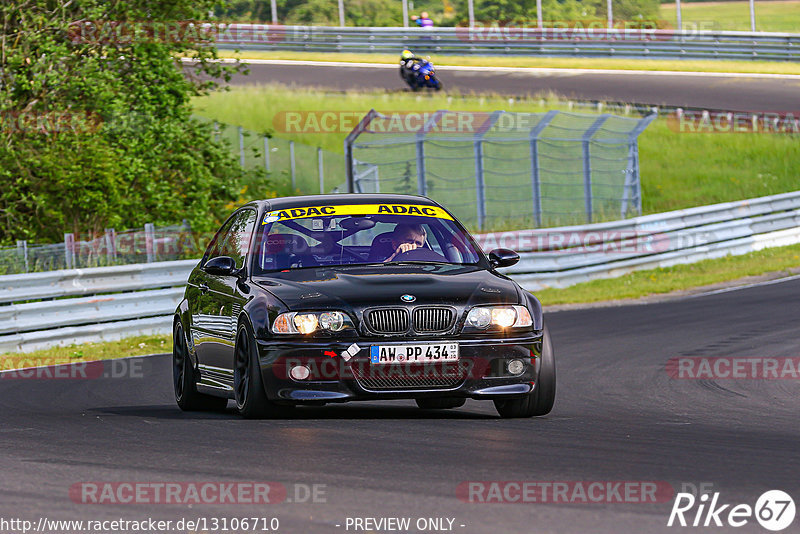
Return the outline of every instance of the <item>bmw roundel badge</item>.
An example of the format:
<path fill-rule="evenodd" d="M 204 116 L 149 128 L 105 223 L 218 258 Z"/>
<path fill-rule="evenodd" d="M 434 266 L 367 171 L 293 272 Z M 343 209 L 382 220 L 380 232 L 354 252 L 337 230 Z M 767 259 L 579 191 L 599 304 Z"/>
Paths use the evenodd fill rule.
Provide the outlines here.
<path fill-rule="evenodd" d="M 401 300 L 408 303 L 413 302 L 416 300 L 416 297 L 410 294 L 405 294 L 401 296 Z"/>

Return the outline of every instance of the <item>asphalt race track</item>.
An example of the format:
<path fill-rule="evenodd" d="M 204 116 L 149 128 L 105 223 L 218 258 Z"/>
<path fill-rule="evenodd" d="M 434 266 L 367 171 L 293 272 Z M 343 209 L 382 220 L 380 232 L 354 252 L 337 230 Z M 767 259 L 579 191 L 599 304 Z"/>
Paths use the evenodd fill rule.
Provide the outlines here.
<path fill-rule="evenodd" d="M 800 77 L 773 78 L 742 75 L 733 76 L 622 72 L 593 73 L 582 71 L 543 69 L 539 71 L 505 71 L 454 69 L 443 66 L 436 69 L 445 86 L 445 90 L 455 90 L 461 93 L 491 93 L 512 96 L 526 96 L 552 92 L 568 99 L 619 102 L 664 106 L 741 111 L 797 111 L 800 91 Z M 352 89 L 400 91 L 406 90 L 396 68 L 357 66 L 326 66 L 319 63 L 309 65 L 283 63 L 274 64 L 249 64 L 250 75 L 234 77 L 232 84 L 280 83 L 343 90 Z"/>
<path fill-rule="evenodd" d="M 556 348 L 559 380 L 556 407 L 547 418 L 500 421 L 491 404 L 471 401 L 457 411 L 423 412 L 410 402 L 369 403 L 297 409 L 296 419 L 247 421 L 233 414 L 184 414 L 172 402 L 170 358 L 158 356 L 135 360 L 141 372 L 125 378 L 71 379 L 0 379 L 0 446 L 3 452 L 0 517 L 82 519 L 278 516 L 282 533 L 344 533 L 346 517 L 455 517 L 454 531 L 464 533 L 618 533 L 698 531 L 665 526 L 673 500 L 654 504 L 623 503 L 483 504 L 464 502 L 455 496 L 458 484 L 470 481 L 661 481 L 679 491 L 684 483 L 711 483 L 723 502 L 753 504 L 766 489 L 781 489 L 800 499 L 800 424 L 797 419 L 800 380 L 682 380 L 669 377 L 664 364 L 673 357 L 798 357 L 800 279 L 712 295 L 648 305 L 546 313 Z M 71 485 L 91 481 L 171 482 L 212 481 L 277 481 L 288 487 L 290 500 L 298 484 L 325 484 L 324 502 L 262 505 L 76 504 L 68 496 Z M 715 531 L 765 532 L 753 519 L 743 528 L 711 528 Z"/>

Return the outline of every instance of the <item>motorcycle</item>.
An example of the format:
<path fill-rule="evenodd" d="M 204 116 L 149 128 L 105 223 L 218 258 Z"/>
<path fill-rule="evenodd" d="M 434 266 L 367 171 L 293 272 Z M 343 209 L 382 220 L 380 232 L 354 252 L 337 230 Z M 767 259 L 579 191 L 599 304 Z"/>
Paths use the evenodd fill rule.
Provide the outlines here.
<path fill-rule="evenodd" d="M 441 81 L 436 77 L 435 70 L 433 63 L 428 61 L 418 64 L 419 69 L 403 69 L 402 77 L 413 91 L 419 91 L 425 88 L 430 88 L 438 91 L 442 89 L 443 85 Z"/>

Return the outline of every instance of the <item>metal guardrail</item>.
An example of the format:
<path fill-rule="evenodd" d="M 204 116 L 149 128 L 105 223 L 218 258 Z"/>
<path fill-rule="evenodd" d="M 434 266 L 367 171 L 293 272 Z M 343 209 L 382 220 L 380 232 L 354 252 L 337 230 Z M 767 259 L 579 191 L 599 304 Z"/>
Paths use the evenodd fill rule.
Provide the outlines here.
<path fill-rule="evenodd" d="M 290 26 L 247 24 L 229 24 L 217 39 L 217 46 L 224 49 L 313 51 L 324 52 L 397 53 L 405 47 L 422 54 L 499 55 L 530 55 L 554 57 L 604 57 L 666 59 L 712 59 L 796 61 L 800 59 L 800 34 L 732 31 L 686 31 L 646 29 L 607 30 L 603 29 L 531 28 L 482 26 L 474 28 L 432 28 Z"/>
<path fill-rule="evenodd" d="M 113 340 L 136 335 L 165 334 L 170 332 L 172 315 L 183 294 L 186 281 L 197 260 L 174 261 L 0 276 L 0 352 L 26 352 L 54 346 Z"/>
<path fill-rule="evenodd" d="M 635 270 L 662 267 L 800 242 L 800 196 L 797 192 L 688 209 L 599 224 L 484 234 L 475 236 L 485 251 L 499 247 L 513 248 L 520 252 L 521 260 L 517 265 L 503 270 L 527 289 L 534 291 L 547 287 L 564 287 L 589 280 L 621 276 Z M 118 339 L 129 336 L 170 332 L 172 313 L 182 297 L 184 284 L 197 260 L 179 261 L 0 276 L 0 352 L 37 350 L 51 346 Z"/>
<path fill-rule="evenodd" d="M 502 271 L 511 276 L 525 288 L 532 291 L 550 287 L 565 287 L 594 279 L 618 277 L 636 270 L 655 268 L 719 257 L 729 254 L 737 255 L 769 247 L 800 243 L 800 191 L 748 200 L 699 207 L 605 223 L 577 226 L 478 235 L 479 242 L 486 251 L 502 245 L 520 252 L 521 262 Z"/>

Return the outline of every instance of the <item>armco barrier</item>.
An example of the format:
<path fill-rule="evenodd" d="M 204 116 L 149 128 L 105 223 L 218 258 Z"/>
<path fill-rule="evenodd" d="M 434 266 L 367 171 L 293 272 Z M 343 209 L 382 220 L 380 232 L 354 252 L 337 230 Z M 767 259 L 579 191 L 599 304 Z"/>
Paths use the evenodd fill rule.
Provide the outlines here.
<path fill-rule="evenodd" d="M 266 25 L 233 23 L 226 25 L 216 40 L 218 48 L 235 48 L 249 50 L 284 50 L 322 52 L 397 53 L 406 47 L 423 54 L 496 55 L 526 55 L 564 57 L 606 57 L 664 59 L 720 59 L 797 61 L 800 57 L 800 34 L 758 32 L 691 30 L 682 31 L 647 29 L 606 30 L 600 29 L 574 31 L 569 29 L 497 27 L 454 28 L 442 27 L 430 29 L 394 27 L 343 27 Z"/>
<path fill-rule="evenodd" d="M 0 353 L 14 351 L 26 352 L 56 345 L 65 345 L 95 341 L 108 341 L 130 336 L 171 332 L 171 316 L 183 294 L 186 281 L 197 260 L 174 261 L 0 276 Z"/>
<path fill-rule="evenodd" d="M 504 271 L 532 292 L 547 287 L 563 287 L 595 279 L 620 276 L 635 270 L 669 266 L 732 254 L 736 255 L 769 247 L 800 243 L 800 196 L 797 192 L 700 207 L 599 224 L 477 235 L 477 240 L 486 251 L 500 246 L 520 251 L 521 262 Z M 170 332 L 172 313 L 182 297 L 185 282 L 197 261 L 189 260 L 157 263 L 0 276 L 0 352 L 35 350 L 55 345 L 112 340 L 128 336 Z"/>

